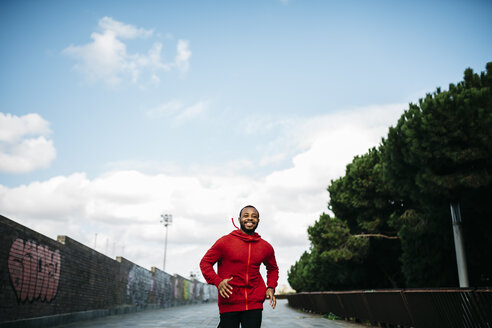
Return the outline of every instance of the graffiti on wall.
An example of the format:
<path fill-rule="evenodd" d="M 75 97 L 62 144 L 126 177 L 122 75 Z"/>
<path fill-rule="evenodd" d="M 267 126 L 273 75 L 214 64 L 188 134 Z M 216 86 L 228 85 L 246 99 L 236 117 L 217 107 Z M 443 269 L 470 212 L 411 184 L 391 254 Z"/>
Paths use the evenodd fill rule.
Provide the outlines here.
<path fill-rule="evenodd" d="M 40 245 L 31 240 L 25 241 L 23 239 L 17 238 L 13 243 L 10 249 L 8 264 L 10 279 L 16 295 L 18 302 L 38 300 L 42 302 L 51 302 L 55 297 L 57 293 L 59 283 L 61 266 L 61 258 L 59 250 L 52 251 L 45 245 Z"/>
<path fill-rule="evenodd" d="M 178 278 L 175 278 L 174 283 L 174 299 L 178 299 L 179 298 L 178 291 L 179 293 L 178 282 L 179 284 Z"/>
<path fill-rule="evenodd" d="M 190 291 L 189 285 L 190 285 L 189 281 L 185 280 L 183 280 L 183 288 L 182 286 L 183 292 L 183 297 L 186 301 L 190 300 L 190 296 L 189 289 Z"/>
<path fill-rule="evenodd" d="M 204 284 L 195 280 L 189 280 L 178 275 L 172 276 L 159 270 L 151 272 L 134 264 L 128 272 L 126 293 L 127 295 L 127 303 L 141 307 L 151 304 L 156 304 L 165 307 L 181 304 L 187 304 L 195 302 L 206 302 L 211 298 L 217 299 L 216 287 Z"/>
<path fill-rule="evenodd" d="M 145 269 L 136 265 L 134 265 L 128 273 L 127 294 L 130 304 L 138 306 L 142 306 L 148 303 L 148 299 L 149 293 L 152 287 L 151 283 L 152 279 L 152 273 Z"/>
<path fill-rule="evenodd" d="M 158 304 L 164 307 L 168 307 L 172 305 L 174 299 L 173 276 L 161 271 L 157 271 L 153 273 L 151 285 L 151 289 L 149 295 L 149 303 Z"/>

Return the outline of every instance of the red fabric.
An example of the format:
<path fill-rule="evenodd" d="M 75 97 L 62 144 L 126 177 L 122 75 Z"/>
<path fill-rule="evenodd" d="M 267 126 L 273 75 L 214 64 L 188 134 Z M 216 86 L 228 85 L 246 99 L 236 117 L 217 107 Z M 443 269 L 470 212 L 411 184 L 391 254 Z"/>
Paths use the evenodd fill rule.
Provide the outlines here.
<path fill-rule="evenodd" d="M 241 311 L 257 309 L 262 309 L 267 287 L 275 288 L 277 284 L 279 272 L 274 253 L 273 247 L 256 233 L 252 235 L 248 235 L 240 230 L 235 230 L 229 234 L 220 238 L 206 253 L 200 262 L 200 266 L 203 276 L 209 284 L 213 284 L 217 287 L 223 279 L 233 278 L 229 283 L 233 288 L 232 295 L 228 298 L 224 298 L 219 294 L 218 298 L 219 310 L 220 313 L 236 311 Z M 266 286 L 259 269 L 262 263 L 266 266 L 267 272 L 267 282 Z M 214 272 L 213 265 L 218 262 L 218 272 Z"/>

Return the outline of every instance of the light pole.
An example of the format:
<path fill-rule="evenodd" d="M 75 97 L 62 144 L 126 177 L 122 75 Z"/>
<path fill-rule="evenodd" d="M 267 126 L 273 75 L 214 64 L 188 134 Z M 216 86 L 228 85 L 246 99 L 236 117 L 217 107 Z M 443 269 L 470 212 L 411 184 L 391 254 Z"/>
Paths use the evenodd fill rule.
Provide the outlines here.
<path fill-rule="evenodd" d="M 163 218 L 159 221 L 164 225 L 166 231 L 165 238 L 164 256 L 163 263 L 163 271 L 165 271 L 166 256 L 167 250 L 167 241 L 168 231 L 168 227 L 172 222 L 172 215 L 170 214 L 161 214 L 161 218 Z"/>
<path fill-rule="evenodd" d="M 462 235 L 462 231 L 461 222 L 462 222 L 460 206 L 459 202 L 457 203 L 450 203 L 454 236 L 456 258 L 457 260 L 459 284 L 461 288 L 469 287 L 469 283 L 468 278 L 466 257 L 464 245 L 464 240 Z"/>

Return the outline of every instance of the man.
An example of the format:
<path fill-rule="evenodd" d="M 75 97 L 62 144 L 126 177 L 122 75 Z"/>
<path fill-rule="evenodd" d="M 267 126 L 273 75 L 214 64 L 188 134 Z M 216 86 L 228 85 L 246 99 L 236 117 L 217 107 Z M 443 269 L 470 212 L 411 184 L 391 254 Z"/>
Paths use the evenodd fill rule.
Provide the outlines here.
<path fill-rule="evenodd" d="M 218 303 L 220 315 L 219 328 L 238 328 L 241 323 L 241 328 L 257 328 L 261 326 L 263 303 L 266 298 L 270 300 L 270 304 L 274 310 L 276 303 L 276 299 L 274 294 L 278 278 L 278 268 L 272 246 L 261 238 L 255 231 L 259 223 L 259 213 L 254 206 L 247 205 L 239 213 L 239 219 L 240 228 L 221 238 L 207 251 L 200 263 L 202 273 L 208 283 L 213 284 L 218 288 Z M 259 269 L 262 262 L 267 268 L 267 282 L 266 286 Z M 213 267 L 214 263 L 218 263 L 218 273 L 214 271 Z"/>

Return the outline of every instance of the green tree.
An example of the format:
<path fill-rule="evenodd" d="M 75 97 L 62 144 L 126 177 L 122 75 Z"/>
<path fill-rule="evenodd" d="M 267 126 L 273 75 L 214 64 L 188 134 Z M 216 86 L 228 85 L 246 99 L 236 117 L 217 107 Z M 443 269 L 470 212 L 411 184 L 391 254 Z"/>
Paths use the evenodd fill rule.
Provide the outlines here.
<path fill-rule="evenodd" d="M 464 80 L 456 85 L 450 84 L 448 92 L 439 88 L 432 94 L 428 94 L 416 104 L 411 104 L 394 127 L 390 128 L 387 139 L 383 141 L 383 166 L 384 178 L 395 197 L 401 200 L 405 212 L 394 220 L 402 241 L 402 268 L 409 286 L 455 286 L 457 279 L 452 227 L 449 206 L 450 202 L 461 202 L 466 246 L 471 285 L 490 284 L 492 263 L 490 248 L 491 218 L 492 212 L 488 203 L 492 189 L 492 63 L 487 63 L 487 73 L 475 74 L 470 68 L 465 71 Z"/>
<path fill-rule="evenodd" d="M 400 243 L 396 236 L 398 231 L 392 226 L 391 217 L 397 217 L 403 213 L 402 203 L 392 195 L 391 191 L 383 181 L 382 168 L 382 153 L 381 148 L 373 148 L 361 156 L 356 156 L 346 169 L 345 175 L 331 183 L 328 189 L 330 196 L 329 206 L 337 218 L 345 220 L 350 228 L 350 234 L 364 238 L 369 238 L 368 243 L 369 247 L 364 259 L 365 285 L 375 288 L 382 288 L 402 286 L 403 282 L 400 266 L 399 258 L 401 251 Z"/>
<path fill-rule="evenodd" d="M 330 196 L 329 206 L 337 218 L 343 218 L 347 223 L 352 233 L 381 233 L 391 235 L 396 235 L 397 231 L 390 225 L 389 220 L 390 216 L 395 212 L 401 212 L 401 203 L 395 199 L 391 191 L 383 181 L 382 168 L 382 154 L 380 149 L 372 148 L 365 154 L 361 156 L 356 156 L 351 163 L 347 165 L 345 175 L 336 180 L 332 181 L 328 189 Z"/>
<path fill-rule="evenodd" d="M 450 84 L 448 92 L 439 88 L 432 94 L 428 94 L 416 104 L 410 104 L 395 126 L 391 128 L 380 146 L 361 156 L 356 156 L 346 169 L 345 175 L 331 182 L 328 188 L 330 195 L 329 207 L 336 217 L 323 214 L 308 230 L 311 247 L 289 270 L 289 284 L 299 291 L 339 289 L 380 288 L 393 286 L 422 287 L 456 286 L 458 279 L 449 202 L 460 202 L 470 282 L 471 286 L 490 286 L 492 279 L 492 210 L 490 203 L 492 192 L 492 63 L 487 63 L 485 73 L 476 74 L 470 69 L 465 70 L 464 80 L 456 85 Z"/>
<path fill-rule="evenodd" d="M 323 213 L 313 226 L 308 227 L 308 232 L 311 243 L 311 248 L 309 252 L 305 252 L 301 257 L 290 269 L 288 273 L 288 279 L 289 283 L 296 291 L 337 290 L 359 288 L 364 288 L 363 277 L 366 275 L 362 264 L 368 248 L 367 238 L 360 238 L 349 233 L 349 229 L 346 223 L 336 218 L 332 218 L 327 214 Z"/>
<path fill-rule="evenodd" d="M 326 279 L 324 274 L 329 275 L 332 271 L 328 270 L 328 267 L 321 264 L 321 260 L 318 253 L 312 250 L 309 252 L 305 251 L 300 258 L 290 269 L 288 273 L 288 281 L 291 287 L 298 292 L 326 290 L 327 288 L 325 284 Z"/>

